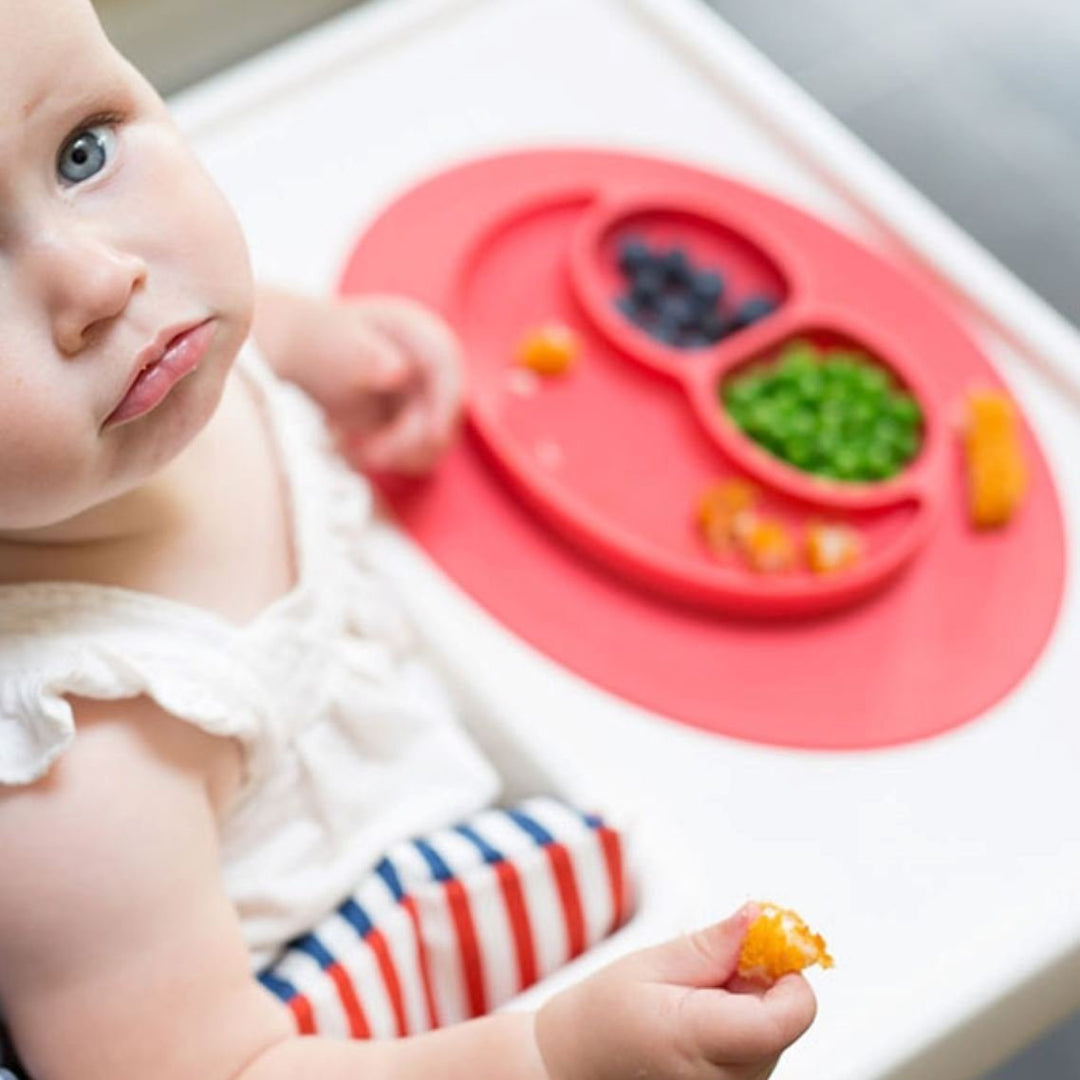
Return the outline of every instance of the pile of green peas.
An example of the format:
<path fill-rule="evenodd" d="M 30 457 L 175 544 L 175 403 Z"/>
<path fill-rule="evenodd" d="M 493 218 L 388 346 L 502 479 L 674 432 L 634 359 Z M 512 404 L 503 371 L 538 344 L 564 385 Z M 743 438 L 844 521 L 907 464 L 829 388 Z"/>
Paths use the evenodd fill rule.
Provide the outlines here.
<path fill-rule="evenodd" d="M 819 348 L 811 342 L 795 341 L 786 346 L 774 361 L 753 366 L 725 380 L 719 394 L 732 421 L 750 438 L 787 463 L 812 474 L 848 482 L 882 481 L 897 474 L 917 455 L 922 439 L 923 413 L 917 401 L 897 385 L 890 372 L 859 351 L 843 348 Z"/>

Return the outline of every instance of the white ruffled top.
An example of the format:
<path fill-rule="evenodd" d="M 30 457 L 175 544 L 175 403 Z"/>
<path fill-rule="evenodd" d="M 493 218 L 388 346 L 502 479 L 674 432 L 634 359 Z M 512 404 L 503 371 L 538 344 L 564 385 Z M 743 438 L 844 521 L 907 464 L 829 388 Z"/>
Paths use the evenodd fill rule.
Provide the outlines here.
<path fill-rule="evenodd" d="M 88 583 L 48 582 L 0 586 L 0 784 L 25 785 L 44 775 L 77 735 L 68 695 L 115 700 L 146 694 L 172 715 L 242 744 L 246 772 L 243 791 L 221 828 L 225 887 L 238 910 L 255 970 L 265 965 L 290 938 L 309 928 L 340 901 L 395 840 L 449 823 L 490 804 L 497 792 L 497 776 L 460 729 L 445 693 L 421 660 L 419 646 L 393 596 L 364 561 L 364 537 L 372 511 L 371 489 L 334 454 L 320 411 L 296 388 L 280 381 L 249 351 L 240 362 L 259 394 L 268 430 L 276 441 L 293 524 L 299 581 L 250 622 L 240 627 L 216 613 L 148 593 Z"/>

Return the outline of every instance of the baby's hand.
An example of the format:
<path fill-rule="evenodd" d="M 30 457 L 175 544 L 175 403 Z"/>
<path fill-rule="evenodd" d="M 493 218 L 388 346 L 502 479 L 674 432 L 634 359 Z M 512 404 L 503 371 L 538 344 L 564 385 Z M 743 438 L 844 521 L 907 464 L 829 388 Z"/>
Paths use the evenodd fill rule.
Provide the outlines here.
<path fill-rule="evenodd" d="M 299 384 L 324 408 L 342 454 L 357 469 L 417 475 L 428 471 L 451 442 L 459 422 L 462 391 L 462 365 L 459 345 L 451 329 L 427 307 L 404 297 L 374 296 L 343 300 L 296 296 L 269 291 L 268 317 L 262 324 L 274 328 L 272 319 L 286 330 L 268 336 L 270 345 L 286 342 L 277 354 L 286 360 L 274 366 Z"/>
<path fill-rule="evenodd" d="M 757 909 L 751 904 L 722 923 L 626 957 L 552 999 L 536 1016 L 537 1044 L 551 1080 L 623 1080 L 633 1076 L 693 1080 L 763 1080 L 771 1074 L 782 1051 L 803 1034 L 814 1018 L 817 1003 L 802 975 L 787 975 L 765 989 L 735 980 L 739 949 Z"/>
<path fill-rule="evenodd" d="M 351 316 L 355 344 L 352 371 L 343 364 L 342 399 L 327 411 L 337 432 L 342 453 L 356 468 L 415 475 L 429 471 L 454 438 L 460 418 L 462 391 L 462 365 L 459 344 L 452 330 L 428 308 L 405 298 L 371 297 L 342 304 L 343 316 Z"/>

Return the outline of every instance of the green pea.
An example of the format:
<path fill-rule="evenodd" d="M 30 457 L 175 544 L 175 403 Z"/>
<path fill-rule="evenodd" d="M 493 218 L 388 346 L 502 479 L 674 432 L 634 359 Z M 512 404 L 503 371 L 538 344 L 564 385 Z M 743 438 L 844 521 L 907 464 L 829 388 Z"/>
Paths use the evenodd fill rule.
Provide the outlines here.
<path fill-rule="evenodd" d="M 850 402 L 848 415 L 854 428 L 860 432 L 871 428 L 877 417 L 877 411 L 872 403 L 860 398 L 855 398 Z"/>
<path fill-rule="evenodd" d="M 825 371 L 828 382 L 835 386 L 850 387 L 859 377 L 860 364 L 851 359 L 845 358 L 841 359 L 833 359 L 825 365 Z"/>
<path fill-rule="evenodd" d="M 857 370 L 874 363 L 867 353 L 861 350 L 850 348 L 834 348 L 829 354 L 829 358 L 835 363 L 849 366 Z"/>
<path fill-rule="evenodd" d="M 892 380 L 888 372 L 882 368 L 868 365 L 862 367 L 858 372 L 855 381 L 856 386 L 866 396 L 876 401 L 883 400 L 890 388 Z"/>
<path fill-rule="evenodd" d="M 855 479 L 860 469 L 860 456 L 855 448 L 846 445 L 838 448 L 831 462 L 836 476 L 841 479 Z"/>
<path fill-rule="evenodd" d="M 886 412 L 884 415 L 879 415 L 875 423 L 873 432 L 875 440 L 883 444 L 890 445 L 894 444 L 896 440 L 906 429 Z"/>
<path fill-rule="evenodd" d="M 803 405 L 799 405 L 792 413 L 789 420 L 789 428 L 793 434 L 805 438 L 813 435 L 818 428 L 818 420 L 814 410 Z"/>
<path fill-rule="evenodd" d="M 873 444 L 867 451 L 864 460 L 865 472 L 868 479 L 885 479 L 896 472 L 896 463 L 890 450 Z"/>
<path fill-rule="evenodd" d="M 762 446 L 778 457 L 784 458 L 784 442 L 782 436 L 774 430 L 769 430 L 761 434 L 757 440 Z"/>
<path fill-rule="evenodd" d="M 824 376 L 820 369 L 815 368 L 800 373 L 795 380 L 795 386 L 804 403 L 811 404 L 818 402 L 825 392 L 826 384 Z"/>
<path fill-rule="evenodd" d="M 751 376 L 747 376 L 732 380 L 724 387 L 724 400 L 727 405 L 749 405 L 759 393 L 761 385 L 761 380 Z"/>
<path fill-rule="evenodd" d="M 825 429 L 838 430 L 842 427 L 845 416 L 845 407 L 844 402 L 833 396 L 828 396 L 820 405 L 818 409 L 819 426 Z"/>
<path fill-rule="evenodd" d="M 910 395 L 903 392 L 892 395 L 889 405 L 889 414 L 900 423 L 915 426 L 921 424 L 923 418 L 921 409 L 918 402 Z"/>
<path fill-rule="evenodd" d="M 908 461 L 916 455 L 919 449 L 921 441 L 919 435 L 911 431 L 906 431 L 899 436 L 895 443 L 896 448 L 903 461 Z"/>
<path fill-rule="evenodd" d="M 741 429 L 747 428 L 748 412 L 748 407 L 740 405 L 729 405 L 727 409 L 728 416 L 735 425 Z"/>
<path fill-rule="evenodd" d="M 797 388 L 793 385 L 784 385 L 779 388 L 774 396 L 778 408 L 786 412 L 792 413 L 802 407 L 802 401 Z"/>
<path fill-rule="evenodd" d="M 775 404 L 767 400 L 759 399 L 753 402 L 749 409 L 748 414 L 749 419 L 755 428 L 762 430 L 772 430 L 775 425 L 777 412 Z"/>
<path fill-rule="evenodd" d="M 779 368 L 783 371 L 796 374 L 816 368 L 820 361 L 820 353 L 814 343 L 801 339 L 788 344 L 781 352 L 779 358 Z"/>
<path fill-rule="evenodd" d="M 792 435 L 783 442 L 783 457 L 789 462 L 801 468 L 805 468 L 814 458 L 814 446 L 812 441 L 807 437 Z"/>
<path fill-rule="evenodd" d="M 837 452 L 843 444 L 843 437 L 838 431 L 820 428 L 814 438 L 814 445 L 817 453 L 823 460 L 832 460 Z"/>

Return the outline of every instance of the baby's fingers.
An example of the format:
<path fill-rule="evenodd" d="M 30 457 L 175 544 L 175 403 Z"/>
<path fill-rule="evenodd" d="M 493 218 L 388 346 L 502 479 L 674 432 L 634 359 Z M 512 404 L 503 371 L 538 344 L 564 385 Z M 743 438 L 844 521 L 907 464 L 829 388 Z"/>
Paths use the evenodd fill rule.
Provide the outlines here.
<path fill-rule="evenodd" d="M 625 959 L 621 963 L 632 969 L 632 976 L 643 981 L 667 983 L 690 987 L 718 987 L 724 985 L 735 974 L 740 949 L 750 922 L 756 917 L 757 909 L 754 905 L 747 905 L 726 920 L 644 950 Z"/>
<path fill-rule="evenodd" d="M 462 399 L 464 370 L 459 342 L 451 328 L 431 310 L 404 297 L 373 296 L 357 302 L 371 324 L 413 358 L 425 374 L 432 427 L 439 435 L 449 437 L 453 432 Z"/>
<path fill-rule="evenodd" d="M 703 1057 L 717 1064 L 746 1065 L 768 1061 L 776 1057 L 806 1032 L 816 1015 L 816 999 L 808 983 L 800 974 L 786 975 L 762 993 L 733 994 L 720 990 L 696 989 L 688 991 L 680 1010 L 680 1021 L 688 1026 Z"/>
<path fill-rule="evenodd" d="M 351 464 L 362 469 L 410 475 L 419 475 L 430 470 L 446 447 L 447 441 L 431 431 L 430 424 L 423 406 L 415 402 L 400 411 L 389 424 L 375 433 L 346 440 L 344 452 Z"/>

